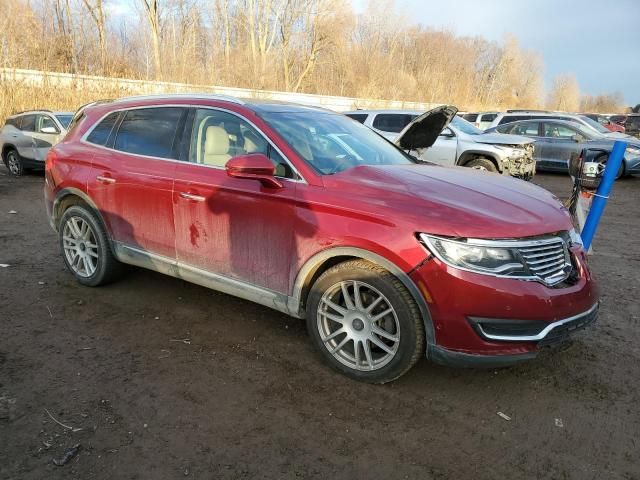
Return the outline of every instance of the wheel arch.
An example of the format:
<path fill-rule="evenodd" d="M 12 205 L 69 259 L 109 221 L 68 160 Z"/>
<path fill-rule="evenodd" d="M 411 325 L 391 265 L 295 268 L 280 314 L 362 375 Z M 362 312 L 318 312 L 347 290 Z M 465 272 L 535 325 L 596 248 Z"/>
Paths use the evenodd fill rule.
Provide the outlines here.
<path fill-rule="evenodd" d="M 13 150 L 18 151 L 15 145 L 14 145 L 10 143 L 5 143 L 2 147 L 0 154 L 2 161 L 6 163 L 6 154 L 10 151 L 8 150 Z"/>
<path fill-rule="evenodd" d="M 105 220 L 98 208 L 88 195 L 77 188 L 69 187 L 64 189 L 63 189 L 57 193 L 53 202 L 51 223 L 55 230 L 57 231 L 59 221 L 66 210 L 70 207 L 76 205 L 88 207 L 93 214 L 95 214 L 98 219 L 111 239 L 111 233 Z"/>
<path fill-rule="evenodd" d="M 308 260 L 299 271 L 294 282 L 292 295 L 289 299 L 289 310 L 291 314 L 300 318 L 304 318 L 307 299 L 312 286 L 316 279 L 325 271 L 333 266 L 348 260 L 358 259 L 368 261 L 387 270 L 397 278 L 407 289 L 418 306 L 425 328 L 427 347 L 426 351 L 429 352 L 429 345 L 435 345 L 435 336 L 433 324 L 429 309 L 418 287 L 406 273 L 389 260 L 373 252 L 355 247 L 334 247 L 317 253 Z"/>
<path fill-rule="evenodd" d="M 503 171 L 501 164 L 498 160 L 494 154 L 485 151 L 477 150 L 467 150 L 462 153 L 459 158 L 457 164 L 459 166 L 464 166 L 472 160 L 478 158 L 485 158 L 493 163 L 496 167 L 499 172 Z"/>

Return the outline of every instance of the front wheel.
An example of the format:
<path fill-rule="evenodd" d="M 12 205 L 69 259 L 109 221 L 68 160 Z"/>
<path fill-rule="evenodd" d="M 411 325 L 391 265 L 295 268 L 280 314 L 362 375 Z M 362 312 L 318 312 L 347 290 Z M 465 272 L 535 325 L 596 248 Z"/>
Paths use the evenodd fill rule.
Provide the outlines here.
<path fill-rule="evenodd" d="M 322 274 L 312 287 L 307 305 L 307 327 L 312 340 L 326 362 L 335 369 L 354 379 L 371 383 L 386 383 L 399 377 L 411 368 L 424 353 L 425 334 L 423 322 L 416 304 L 411 295 L 398 279 L 388 271 L 371 263 L 360 260 L 353 260 L 336 265 Z"/>
<path fill-rule="evenodd" d="M 23 163 L 17 151 L 13 149 L 6 152 L 6 165 L 10 173 L 14 176 L 18 177 L 24 175 L 24 168 Z"/>
<path fill-rule="evenodd" d="M 465 164 L 465 166 L 471 168 L 484 171 L 494 172 L 498 172 L 496 165 L 490 160 L 483 157 L 479 157 L 472 160 Z"/>

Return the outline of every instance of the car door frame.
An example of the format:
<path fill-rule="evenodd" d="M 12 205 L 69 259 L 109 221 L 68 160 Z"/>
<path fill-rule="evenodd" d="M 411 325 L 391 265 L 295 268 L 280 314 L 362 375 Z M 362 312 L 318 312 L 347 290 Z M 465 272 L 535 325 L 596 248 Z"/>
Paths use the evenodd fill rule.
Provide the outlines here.
<path fill-rule="evenodd" d="M 220 106 L 204 105 L 190 105 L 191 111 L 183 132 L 181 148 L 181 162 L 176 166 L 173 197 L 176 253 L 176 265 L 180 278 L 227 293 L 268 305 L 273 302 L 286 306 L 291 286 L 291 270 L 294 266 L 294 262 L 288 262 L 281 276 L 279 288 L 273 288 L 254 278 L 244 277 L 222 267 L 215 268 L 215 262 L 222 266 L 233 263 L 233 251 L 224 252 L 221 258 L 204 257 L 211 263 L 206 264 L 185 253 L 185 239 L 182 231 L 185 209 L 188 204 L 192 210 L 199 205 L 212 206 L 208 196 L 212 190 L 243 190 L 242 184 L 246 186 L 249 195 L 280 195 L 278 202 L 291 202 L 291 224 L 289 230 L 289 248 L 293 247 L 294 239 L 295 213 L 297 194 L 297 184 L 307 182 L 294 164 L 265 132 L 257 125 L 243 114 Z M 189 162 L 189 152 L 196 110 L 210 110 L 232 115 L 251 126 L 259 136 L 265 139 L 270 149 L 274 149 L 289 166 L 296 178 L 277 177 L 284 186 L 285 192 L 272 191 L 266 192 L 263 186 L 256 189 L 260 184 L 257 180 L 232 178 L 228 177 L 225 166 L 201 164 Z M 212 171 L 219 177 L 220 185 L 205 185 L 201 181 L 199 187 L 185 179 L 191 171 L 196 172 L 201 169 Z M 197 221 L 189 225 L 189 240 L 194 248 L 194 234 L 199 239 L 201 235 L 209 235 L 202 222 L 198 226 Z M 229 232 L 233 224 L 226 226 Z M 232 243 L 227 241 L 227 247 Z M 283 196 L 286 191 L 288 197 Z"/>
<path fill-rule="evenodd" d="M 38 113 L 36 115 L 35 130 L 32 135 L 33 149 L 34 158 L 35 160 L 44 162 L 47 153 L 51 147 L 58 143 L 62 134 L 62 130 L 59 124 L 55 119 L 53 115 L 46 113 Z M 48 133 L 44 133 L 40 131 L 42 127 L 41 125 L 42 121 L 46 116 L 51 121 L 57 132 L 52 134 Z"/>

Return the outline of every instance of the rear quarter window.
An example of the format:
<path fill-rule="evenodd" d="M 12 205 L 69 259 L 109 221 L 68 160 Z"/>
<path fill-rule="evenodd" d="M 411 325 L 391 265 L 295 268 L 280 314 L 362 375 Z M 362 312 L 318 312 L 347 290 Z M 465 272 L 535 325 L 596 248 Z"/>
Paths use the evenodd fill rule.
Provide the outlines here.
<path fill-rule="evenodd" d="M 94 144 L 103 146 L 107 145 L 108 140 L 113 129 L 119 116 L 119 112 L 114 112 L 108 115 L 95 126 L 86 139 L 89 142 Z"/>
<path fill-rule="evenodd" d="M 359 122 L 360 123 L 364 123 L 366 120 L 368 116 L 368 114 L 346 114 L 348 117 Z"/>
<path fill-rule="evenodd" d="M 6 119 L 5 124 L 5 126 L 12 126 L 18 129 L 20 128 L 20 117 L 12 117 L 14 118 L 10 118 Z"/>

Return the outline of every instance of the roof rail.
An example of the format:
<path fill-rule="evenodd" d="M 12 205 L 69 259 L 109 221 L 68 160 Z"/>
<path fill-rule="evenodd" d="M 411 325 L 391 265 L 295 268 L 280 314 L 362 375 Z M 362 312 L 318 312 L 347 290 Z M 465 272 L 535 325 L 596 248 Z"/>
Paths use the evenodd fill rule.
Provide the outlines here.
<path fill-rule="evenodd" d="M 27 110 L 14 113 L 11 115 L 18 115 L 27 113 L 32 112 L 44 112 L 53 113 L 52 110 L 44 109 L 30 109 L 32 110 Z"/>
<path fill-rule="evenodd" d="M 556 113 L 551 111 L 547 110 L 525 109 L 510 109 L 506 110 L 506 113 L 529 113 L 527 112 L 536 113 Z"/>
<path fill-rule="evenodd" d="M 181 97 L 207 99 L 216 99 L 241 104 L 246 104 L 243 100 L 233 96 L 221 94 L 199 93 L 167 93 L 165 94 L 139 95 L 120 98 L 116 101 L 140 100 L 149 99 L 160 99 L 170 97 L 175 97 L 179 98 Z"/>

